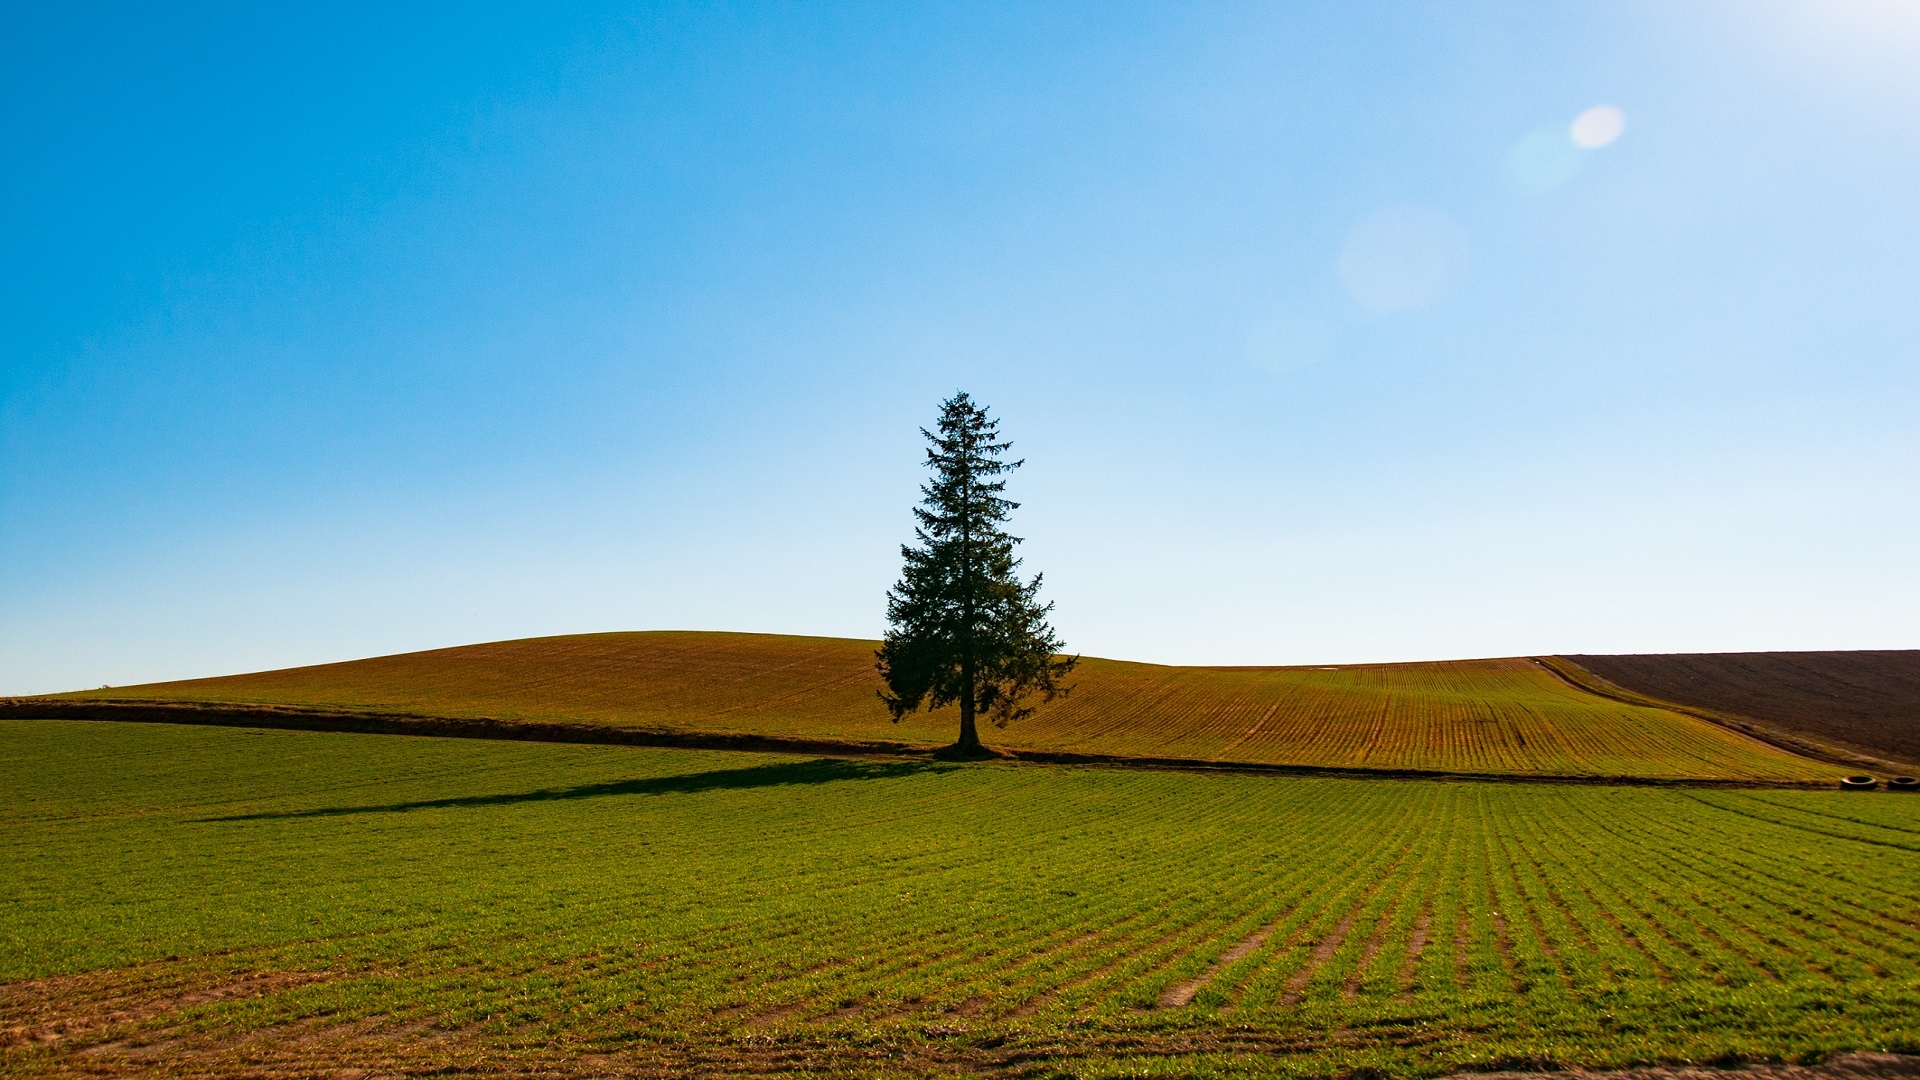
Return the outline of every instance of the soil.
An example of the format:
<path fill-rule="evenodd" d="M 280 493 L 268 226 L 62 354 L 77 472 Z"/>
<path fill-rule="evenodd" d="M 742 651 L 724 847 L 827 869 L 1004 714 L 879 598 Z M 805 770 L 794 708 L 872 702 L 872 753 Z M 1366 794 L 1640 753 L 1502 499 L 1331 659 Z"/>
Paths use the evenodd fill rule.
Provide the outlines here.
<path fill-rule="evenodd" d="M 1920 1056 L 1882 1053 L 1856 1053 L 1836 1056 L 1825 1064 L 1814 1066 L 1777 1064 L 1764 1064 L 1733 1068 L 1700 1066 L 1658 1066 L 1606 1072 L 1564 1071 L 1547 1073 L 1511 1071 L 1460 1075 L 1452 1080 L 1615 1080 L 1885 1080 L 1920 1077 Z"/>
<path fill-rule="evenodd" d="M 1149 1056 L 1203 1053 L 1254 1055 L 1306 1053 L 1319 1047 L 1311 1037 L 1245 1030 L 1076 1031 L 1058 1034 L 1024 1033 L 966 1023 L 923 1027 L 926 1042 L 809 1030 L 804 1023 L 761 1032 L 750 1025 L 706 1039 L 643 1039 L 615 1047 L 525 1037 L 503 1040 L 471 1028 L 442 1028 L 419 1020 L 314 1018 L 250 1030 L 197 1024 L 186 1014 L 201 1004 L 263 997 L 330 978 L 330 972 L 255 970 L 174 972 L 151 966 L 0 984 L 0 1074 L 94 1080 L 204 1077 L 222 1080 L 362 1080 L 406 1076 L 490 1076 L 568 1080 L 596 1077 L 766 1076 L 793 1073 L 1028 1076 L 1072 1073 L 1078 1065 L 1121 1054 Z M 1819 1066 L 1756 1065 L 1739 1068 L 1670 1065 L 1611 1072 L 1468 1073 L 1455 1080 L 1897 1080 L 1920 1080 L 1920 1055 L 1849 1054 Z M 1354 927 L 1351 912 L 1317 944 L 1305 976 L 1332 957 Z"/>
<path fill-rule="evenodd" d="M 1599 656 L 1573 655 L 1562 658 L 1605 680 L 1630 691 L 1685 706 L 1732 714 L 1790 733 L 1910 763 L 1920 763 L 1920 650 L 1731 653 Z"/>
<path fill-rule="evenodd" d="M 1285 916 L 1285 912 L 1279 917 L 1262 927 L 1228 949 L 1199 976 L 1174 985 L 1163 993 L 1157 1004 L 1157 1008 L 1178 1008 L 1188 1004 L 1227 967 L 1260 948 L 1275 931 Z"/>

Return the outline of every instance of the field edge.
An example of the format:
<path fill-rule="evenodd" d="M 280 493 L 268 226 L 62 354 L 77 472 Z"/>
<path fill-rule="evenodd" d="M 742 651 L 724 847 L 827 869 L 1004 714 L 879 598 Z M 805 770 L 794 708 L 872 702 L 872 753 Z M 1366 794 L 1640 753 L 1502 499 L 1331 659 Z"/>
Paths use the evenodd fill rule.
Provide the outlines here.
<path fill-rule="evenodd" d="M 904 742 L 810 738 L 785 735 L 639 728 L 584 722 L 530 721 L 282 706 L 140 700 L 0 697 L 0 719 L 150 723 L 552 743 L 798 754 L 845 757 L 932 758 L 942 747 Z M 1232 774 L 1672 788 L 1832 790 L 1832 781 L 1459 770 L 1260 762 L 993 747 L 993 759 L 1018 763 Z M 1652 706 L 1693 716 L 1691 711 L 1659 703 Z"/>

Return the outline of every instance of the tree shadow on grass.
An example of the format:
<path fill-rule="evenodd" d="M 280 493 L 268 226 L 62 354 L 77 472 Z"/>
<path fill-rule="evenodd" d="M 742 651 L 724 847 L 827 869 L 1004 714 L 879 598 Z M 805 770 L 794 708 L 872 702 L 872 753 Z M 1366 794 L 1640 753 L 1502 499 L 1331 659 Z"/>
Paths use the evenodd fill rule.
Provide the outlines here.
<path fill-rule="evenodd" d="M 662 777 L 627 780 L 514 793 L 293 811 L 251 813 L 198 819 L 203 822 L 235 822 L 328 817 L 362 814 L 398 813 L 424 809 L 497 806 L 612 796 L 682 794 L 727 789 L 740 789 L 896 778 L 949 771 L 957 766 L 921 761 L 879 761 L 819 758 L 807 760 Z"/>

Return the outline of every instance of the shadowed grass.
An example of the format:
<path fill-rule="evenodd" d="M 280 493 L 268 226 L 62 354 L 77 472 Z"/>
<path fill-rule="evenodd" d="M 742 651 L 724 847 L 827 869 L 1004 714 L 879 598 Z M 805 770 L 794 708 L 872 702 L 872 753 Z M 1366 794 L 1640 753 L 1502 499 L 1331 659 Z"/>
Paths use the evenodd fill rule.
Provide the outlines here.
<path fill-rule="evenodd" d="M 688 794 L 715 790 L 820 784 L 901 777 L 954 767 L 914 761 L 880 762 L 823 758 L 801 762 L 786 762 L 661 777 L 634 779 L 514 793 L 466 796 L 384 804 L 318 808 L 292 811 L 243 814 L 198 819 L 207 822 L 221 822 L 394 813 L 440 808 L 507 806 L 517 804 L 634 795 Z"/>

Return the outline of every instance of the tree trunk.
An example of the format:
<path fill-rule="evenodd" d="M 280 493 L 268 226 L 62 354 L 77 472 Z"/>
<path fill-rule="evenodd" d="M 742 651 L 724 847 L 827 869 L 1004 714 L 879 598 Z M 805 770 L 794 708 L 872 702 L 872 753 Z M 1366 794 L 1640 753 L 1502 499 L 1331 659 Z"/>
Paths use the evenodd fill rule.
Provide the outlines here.
<path fill-rule="evenodd" d="M 975 724 L 975 700 L 974 689 L 969 678 L 967 685 L 963 687 L 959 704 L 961 720 L 959 737 L 955 745 L 958 750 L 967 753 L 978 751 L 981 747 Z"/>
<path fill-rule="evenodd" d="M 971 542 L 973 505 L 970 474 L 963 482 L 964 513 L 961 524 L 962 617 L 961 670 L 963 683 L 960 697 L 961 729 L 955 747 L 963 756 L 977 754 L 981 748 L 975 725 L 976 710 L 973 625 L 973 554 Z"/>

